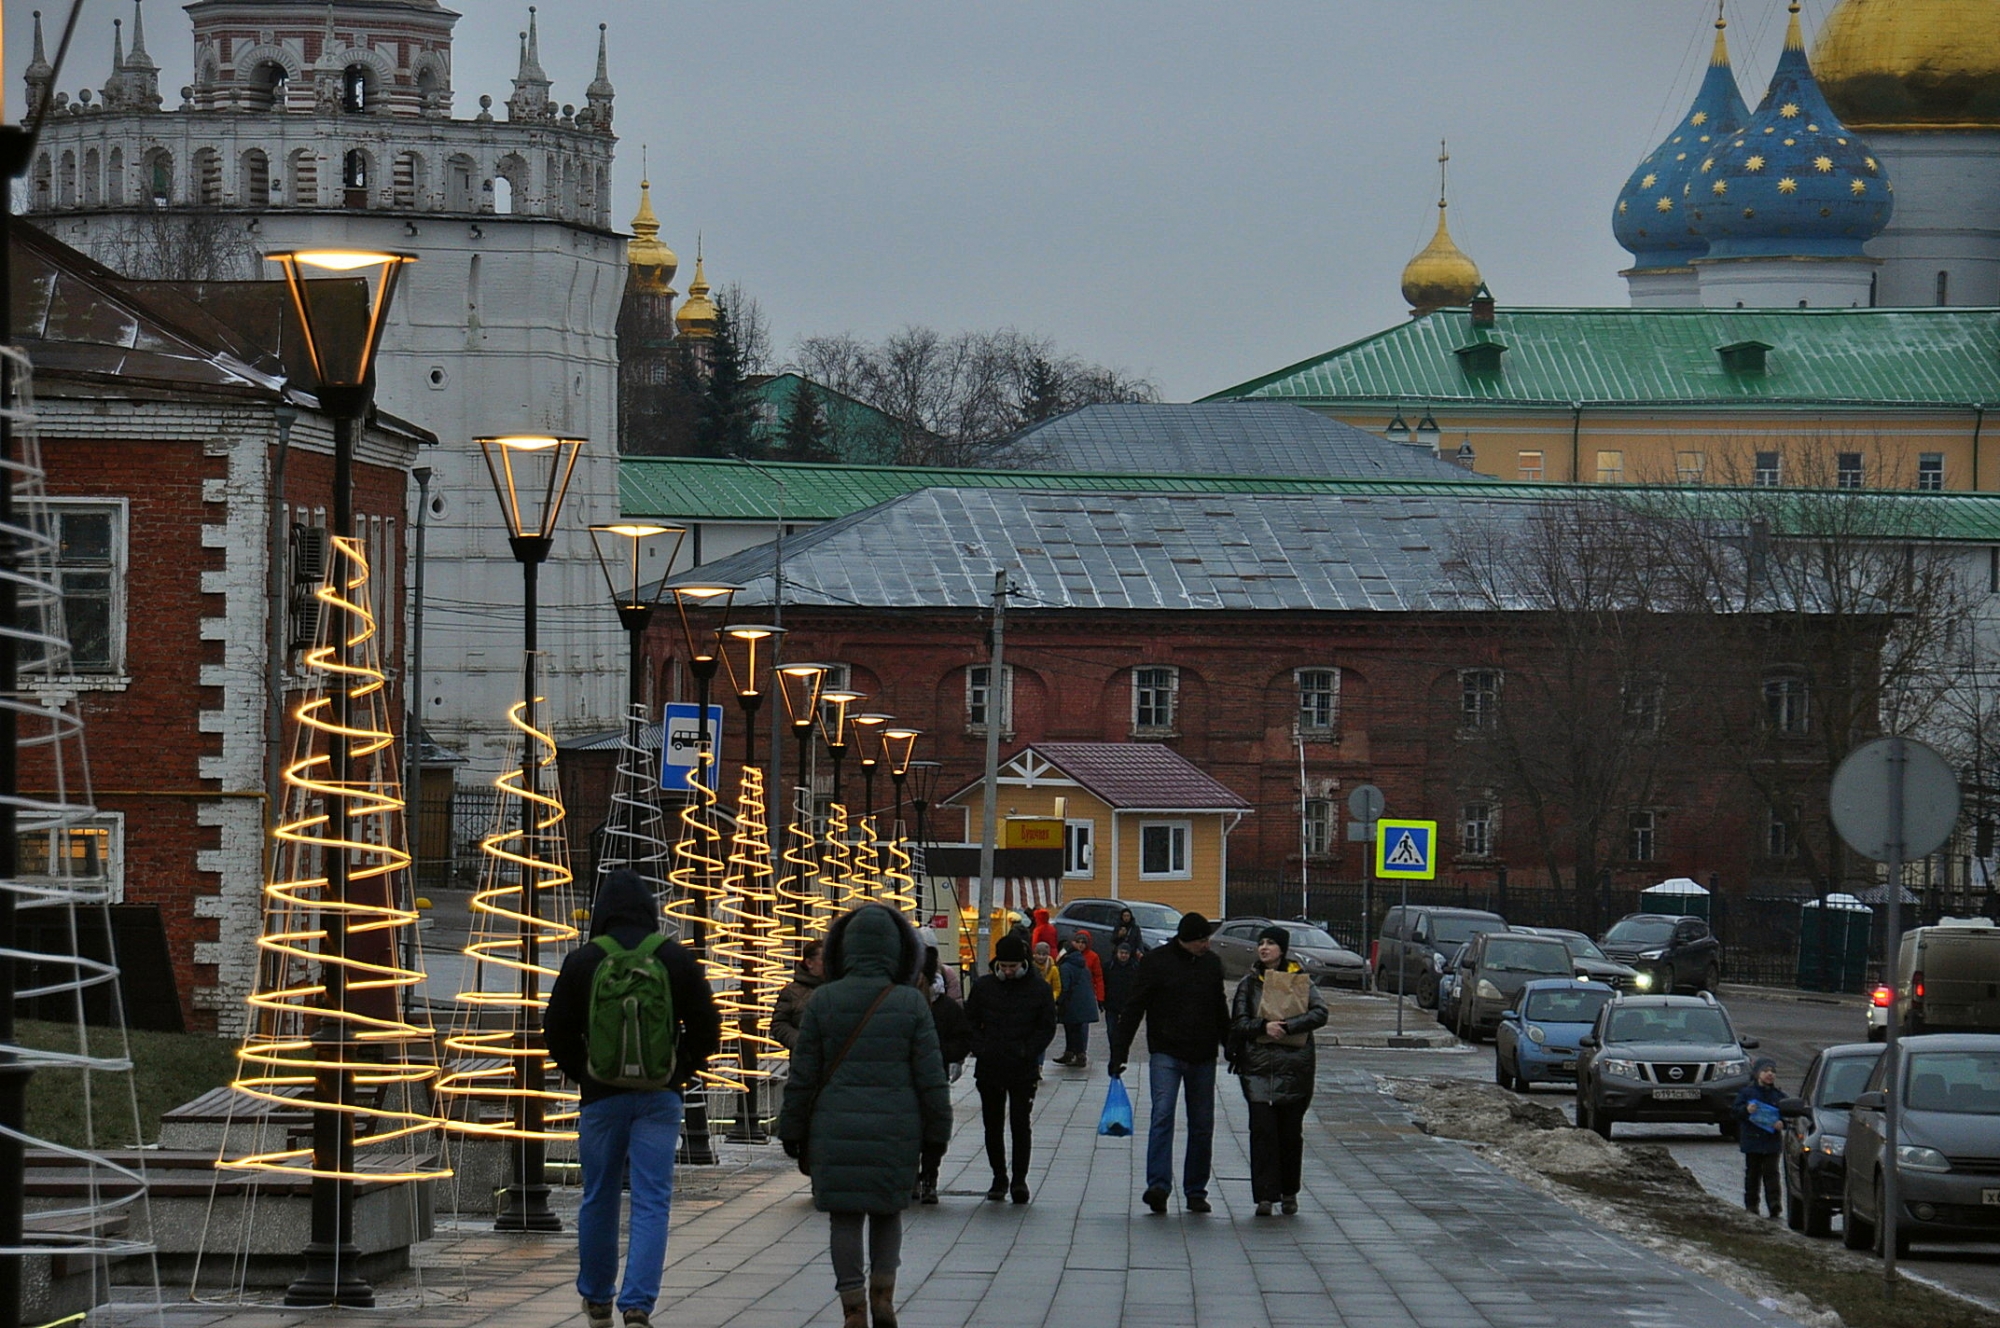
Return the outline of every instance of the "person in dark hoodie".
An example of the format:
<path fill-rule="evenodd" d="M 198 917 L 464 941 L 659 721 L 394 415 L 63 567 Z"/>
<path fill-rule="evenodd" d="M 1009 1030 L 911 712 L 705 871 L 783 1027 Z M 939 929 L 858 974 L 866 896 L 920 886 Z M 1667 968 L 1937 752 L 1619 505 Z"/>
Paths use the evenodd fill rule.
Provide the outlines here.
<path fill-rule="evenodd" d="M 1777 1219 L 1781 1211 L 1781 1184 L 1780 1180 L 1781 1124 L 1777 1109 L 1784 1096 L 1776 1084 L 1776 1063 L 1771 1057 L 1760 1057 L 1753 1064 L 1750 1082 L 1740 1090 L 1734 1102 L 1734 1114 L 1739 1123 L 1737 1140 L 1744 1159 L 1744 1204 L 1747 1211 L 1756 1214 L 1761 1187 L 1769 1218 Z"/>
<path fill-rule="evenodd" d="M 839 917 L 828 932 L 824 957 L 829 978 L 808 1004 L 792 1059 L 777 1130 L 788 1154 L 801 1157 L 811 1176 L 815 1206 L 830 1215 L 830 1253 L 846 1328 L 896 1328 L 894 1298 L 900 1257 L 902 1211 L 910 1204 L 924 1147 L 948 1144 L 952 1117 L 949 1086 L 928 999 L 914 987 L 923 948 L 913 927 L 895 909 L 868 902 Z"/>
<path fill-rule="evenodd" d="M 589 1075 L 588 1036 L 592 981 L 606 952 L 595 944 L 582 944 L 565 959 L 550 993 L 544 1016 L 544 1044 L 561 1070 L 579 1089 L 581 1107 L 577 1132 L 584 1191 L 578 1217 L 579 1271 L 576 1282 L 590 1328 L 610 1328 L 615 1304 L 628 1328 L 649 1328 L 664 1266 L 685 1093 L 719 1045 L 722 1021 L 694 955 L 669 939 L 655 952 L 667 971 L 678 1030 L 674 1086 L 660 1091 L 606 1086 Z M 600 888 L 591 917 L 591 939 L 607 935 L 628 950 L 659 930 L 660 909 L 642 879 L 632 870 L 611 871 Z M 623 1281 L 618 1283 L 620 1204 L 629 1167 L 631 1214 Z"/>
<path fill-rule="evenodd" d="M 1103 1009 L 1107 1042 L 1115 1046 L 1118 1025 L 1122 1017 L 1122 1012 L 1136 977 L 1142 952 L 1128 943 L 1120 942 L 1117 946 L 1111 960 L 1104 965 L 1104 990 Z"/>
<path fill-rule="evenodd" d="M 1121 1078 L 1137 1030 L 1143 1021 L 1148 1042 L 1150 1115 L 1143 1201 L 1154 1213 L 1164 1213 L 1171 1193 L 1173 1140 L 1177 1099 L 1185 1095 L 1188 1131 L 1183 1167 L 1183 1198 L 1188 1213 L 1212 1212 L 1206 1189 L 1211 1172 L 1216 1061 L 1229 1033 L 1230 1011 L 1223 993 L 1224 976 L 1219 959 L 1210 952 L 1211 923 L 1197 912 L 1182 915 L 1174 940 L 1145 954 L 1120 1018 L 1110 1054 L 1109 1075 Z"/>
<path fill-rule="evenodd" d="M 950 1082 L 958 1082 L 972 1046 L 971 1028 L 963 1007 L 949 992 L 945 973 L 935 946 L 925 945 L 923 965 L 916 984 L 928 1000 L 937 1035 L 940 1053 Z M 938 1203 L 937 1183 L 946 1145 L 942 1143 L 925 1143 L 921 1157 L 917 1196 L 919 1203 L 930 1205 Z"/>
<path fill-rule="evenodd" d="M 774 1004 L 769 1031 L 788 1051 L 795 1045 L 801 1026 L 805 1008 L 824 980 L 823 941 L 817 939 L 806 942 L 792 980 L 780 990 Z"/>
<path fill-rule="evenodd" d="M 1056 1009 L 1050 990 L 1030 966 L 1027 942 L 1010 933 L 995 944 L 990 972 L 974 981 L 964 1010 L 972 1031 L 976 1086 L 981 1100 L 986 1149 L 993 1179 L 985 1198 L 996 1202 L 1011 1195 L 1014 1203 L 1028 1203 L 1030 1194 L 1026 1181 L 1032 1149 L 1031 1125 L 1033 1101 L 1039 1079 L 1038 1062 L 1056 1033 Z M 1008 1163 L 1008 1133 L 1011 1129 L 1012 1167 Z"/>

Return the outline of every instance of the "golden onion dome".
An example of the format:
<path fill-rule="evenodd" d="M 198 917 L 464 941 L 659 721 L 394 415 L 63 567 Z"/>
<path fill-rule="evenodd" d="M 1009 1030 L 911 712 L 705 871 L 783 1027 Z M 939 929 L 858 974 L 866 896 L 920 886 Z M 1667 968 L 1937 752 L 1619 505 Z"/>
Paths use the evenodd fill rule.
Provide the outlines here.
<path fill-rule="evenodd" d="M 1411 306 L 1412 316 L 1421 316 L 1440 308 L 1466 306 L 1483 282 L 1477 265 L 1453 242 L 1448 230 L 1446 203 L 1440 199 L 1437 231 L 1428 245 L 1407 264 L 1402 274 L 1401 293 Z"/>
<path fill-rule="evenodd" d="M 634 237 L 627 243 L 626 256 L 634 278 L 653 288 L 672 294 L 669 284 L 677 272 L 678 264 L 677 256 L 659 237 L 661 226 L 650 204 L 650 182 L 642 179 L 640 205 L 630 224 Z"/>
<path fill-rule="evenodd" d="M 717 332 L 718 311 L 709 294 L 711 287 L 705 278 L 703 262 L 698 250 L 697 264 L 687 298 L 675 314 L 675 321 L 680 335 L 692 339 L 712 339 Z"/>
<path fill-rule="evenodd" d="M 1991 0 L 1842 0 L 1819 30 L 1811 62 L 1829 104 L 1850 130 L 1892 130 L 1989 129 L 2000 127 L 2000 7 Z"/>

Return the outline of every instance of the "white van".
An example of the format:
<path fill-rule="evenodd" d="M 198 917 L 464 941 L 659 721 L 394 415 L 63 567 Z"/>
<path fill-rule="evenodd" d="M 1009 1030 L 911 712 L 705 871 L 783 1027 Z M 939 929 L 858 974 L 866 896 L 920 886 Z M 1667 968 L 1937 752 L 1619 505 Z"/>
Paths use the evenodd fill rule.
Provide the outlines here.
<path fill-rule="evenodd" d="M 1937 925 L 1910 929 L 1900 940 L 1895 992 L 1902 1032 L 1913 1035 L 1945 1032 L 2000 1033 L 2000 930 L 1990 918 L 1946 919 Z M 1884 993 L 1870 1006 L 1869 1033 L 1872 1040 L 1883 1036 L 1878 1023 Z"/>

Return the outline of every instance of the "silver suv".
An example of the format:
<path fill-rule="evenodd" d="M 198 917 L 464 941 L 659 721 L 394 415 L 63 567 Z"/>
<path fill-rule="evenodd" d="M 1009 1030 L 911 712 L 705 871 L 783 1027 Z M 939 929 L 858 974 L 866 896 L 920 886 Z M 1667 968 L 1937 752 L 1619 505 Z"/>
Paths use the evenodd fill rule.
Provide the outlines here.
<path fill-rule="evenodd" d="M 1124 909 L 1132 911 L 1146 949 L 1154 948 L 1174 939 L 1181 912 L 1167 905 L 1141 900 L 1097 899 L 1076 899 L 1067 902 L 1050 920 L 1062 941 L 1079 932 L 1089 933 L 1092 948 L 1101 960 L 1111 957 L 1110 938 Z"/>
<path fill-rule="evenodd" d="M 1604 1005 L 1590 1034 L 1579 1040 L 1576 1124 L 1609 1139 L 1616 1121 L 1714 1123 L 1726 1137 L 1738 1130 L 1733 1108 L 1736 1095 L 1749 1080 L 1750 1061 L 1745 1052 L 1758 1046 L 1757 1038 L 1738 1036 L 1725 1010 L 1708 992 L 1692 996 L 1620 996 Z"/>

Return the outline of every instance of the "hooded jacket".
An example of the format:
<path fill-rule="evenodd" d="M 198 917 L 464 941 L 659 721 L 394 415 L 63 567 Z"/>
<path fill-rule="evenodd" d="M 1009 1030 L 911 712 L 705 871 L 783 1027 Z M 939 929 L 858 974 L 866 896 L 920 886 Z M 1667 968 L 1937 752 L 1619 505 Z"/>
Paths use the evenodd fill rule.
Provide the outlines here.
<path fill-rule="evenodd" d="M 1048 943 L 1052 957 L 1060 952 L 1061 944 L 1057 930 L 1050 920 L 1050 912 L 1045 908 L 1037 908 L 1032 912 L 1033 924 L 1030 935 L 1030 944 L 1031 952 L 1034 945 Z"/>
<path fill-rule="evenodd" d="M 1752 1122 L 1749 1115 L 1750 1105 L 1754 1102 L 1767 1103 L 1775 1109 L 1786 1095 L 1775 1085 L 1766 1087 L 1757 1082 L 1757 1075 L 1765 1068 L 1775 1068 L 1775 1061 L 1760 1057 L 1753 1065 L 1751 1079 L 1739 1092 L 1734 1100 L 1732 1113 L 1739 1124 L 1738 1133 L 1739 1151 L 1748 1154 L 1776 1154 L 1782 1151 L 1781 1131 L 1767 1129 Z"/>
<path fill-rule="evenodd" d="M 1055 1005 L 1047 986 L 1030 968 L 1011 980 L 990 972 L 974 981 L 964 1010 L 972 1032 L 976 1082 L 983 1085 L 1014 1088 L 1032 1085 L 1038 1076 L 1037 1061 L 1053 1039 L 1057 1026 Z"/>
<path fill-rule="evenodd" d="M 1294 1048 L 1268 1039 L 1260 1013 L 1266 967 L 1260 959 L 1239 983 L 1232 1002 L 1232 1035 L 1241 1050 L 1234 1063 L 1247 1102 L 1277 1105 L 1293 1105 L 1310 1101 L 1314 1090 L 1316 1063 L 1312 1032 L 1326 1023 L 1330 1013 L 1316 984 L 1308 987 L 1308 1010 L 1285 1021 L 1287 1034 L 1306 1034 L 1305 1045 Z M 1295 962 L 1281 958 L 1278 971 L 1295 973 L 1302 971 Z"/>
<path fill-rule="evenodd" d="M 623 1092 L 642 1091 L 604 1085 L 588 1075 L 588 1035 L 590 994 L 595 971 L 605 957 L 598 945 L 581 944 L 564 959 L 544 1010 L 543 1030 L 546 1047 L 566 1077 L 579 1086 L 582 1105 Z M 721 1022 L 716 1003 L 693 955 L 670 939 L 656 951 L 669 976 L 676 1021 L 680 1025 L 675 1085 L 684 1092 L 720 1045 Z M 658 930 L 659 909 L 639 875 L 623 868 L 608 875 L 597 896 L 592 914 L 590 938 L 608 934 L 629 950 Z"/>
<path fill-rule="evenodd" d="M 823 976 L 813 974 L 802 961 L 796 965 L 793 979 L 779 991 L 774 1005 L 770 1023 L 770 1034 L 788 1050 L 796 1044 L 805 1008 L 824 980 Z"/>
<path fill-rule="evenodd" d="M 1057 967 L 1061 983 L 1056 998 L 1057 1016 L 1060 1023 L 1080 1025 L 1097 1022 L 1099 1018 L 1098 984 L 1093 984 L 1085 953 L 1067 949 Z"/>
<path fill-rule="evenodd" d="M 835 920 L 824 950 L 827 979 L 807 1006 L 793 1054 L 777 1130 L 782 1141 L 805 1145 L 816 1207 L 822 1211 L 894 1213 L 908 1206 L 917 1177 L 921 1146 L 948 1144 L 952 1117 L 948 1084 L 928 999 L 910 982 L 918 970 L 920 943 L 913 928 L 894 909 L 868 903 Z M 852 1037 L 852 1046 L 828 1080 L 823 1075 Z M 889 989 L 871 1017 L 866 1012 Z"/>

